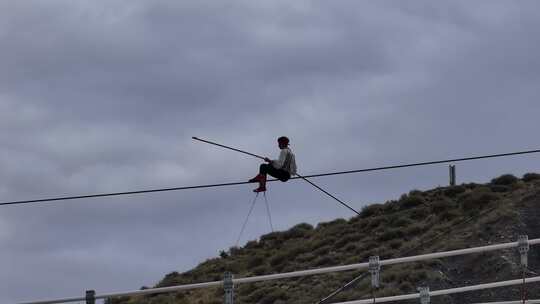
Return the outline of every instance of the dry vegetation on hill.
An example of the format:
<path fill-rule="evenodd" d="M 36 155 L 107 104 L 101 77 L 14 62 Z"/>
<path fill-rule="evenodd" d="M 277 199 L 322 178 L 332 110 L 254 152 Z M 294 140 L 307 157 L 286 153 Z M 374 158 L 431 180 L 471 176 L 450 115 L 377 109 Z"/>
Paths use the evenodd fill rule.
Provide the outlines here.
<path fill-rule="evenodd" d="M 218 257 L 203 262 L 193 270 L 183 273 L 172 272 L 166 275 L 155 287 L 160 287 L 199 282 L 221 280 L 225 271 L 230 271 L 237 277 L 242 277 L 364 262 L 372 255 L 379 255 L 382 259 L 505 242 L 515 241 L 518 234 L 528 234 L 529 238 L 540 237 L 540 175 L 530 173 L 519 179 L 511 175 L 503 175 L 484 185 L 471 183 L 450 187 L 443 187 L 423 192 L 416 190 L 383 204 L 372 204 L 362 210 L 361 215 L 347 220 L 341 219 L 319 224 L 315 227 L 305 223 L 297 225 L 288 230 L 264 235 L 257 241 L 251 241 L 241 248 L 231 248 Z M 480 254 L 384 267 L 381 274 L 382 287 L 375 291 L 378 297 L 416 292 L 416 286 L 430 286 L 431 290 L 520 278 L 518 264 L 519 258 L 515 249 L 484 254 Z M 236 286 L 235 303 L 315 303 L 362 272 L 345 272 Z M 217 288 L 158 295 L 109 299 L 108 304 L 222 303 L 223 291 Z M 432 298 L 432 303 L 471 303 L 475 301 L 512 300 L 519 299 L 519 288 L 506 288 L 460 295 Z M 333 302 L 371 297 L 369 277 L 334 298 Z M 540 256 L 537 252 L 539 248 L 531 247 L 529 262 L 532 268 L 540 269 Z M 529 297 L 540 297 L 539 288 L 529 290 Z"/>

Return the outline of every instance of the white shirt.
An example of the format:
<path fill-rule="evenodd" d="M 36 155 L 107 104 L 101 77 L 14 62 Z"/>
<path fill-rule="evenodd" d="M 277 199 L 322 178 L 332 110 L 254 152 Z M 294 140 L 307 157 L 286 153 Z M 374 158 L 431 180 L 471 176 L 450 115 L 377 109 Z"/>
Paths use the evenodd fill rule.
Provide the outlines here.
<path fill-rule="evenodd" d="M 277 169 L 282 169 L 290 173 L 291 176 L 296 174 L 297 172 L 297 168 L 295 160 L 295 156 L 293 152 L 287 147 L 288 148 L 281 149 L 281 151 L 278 159 L 271 162 L 272 166 Z"/>

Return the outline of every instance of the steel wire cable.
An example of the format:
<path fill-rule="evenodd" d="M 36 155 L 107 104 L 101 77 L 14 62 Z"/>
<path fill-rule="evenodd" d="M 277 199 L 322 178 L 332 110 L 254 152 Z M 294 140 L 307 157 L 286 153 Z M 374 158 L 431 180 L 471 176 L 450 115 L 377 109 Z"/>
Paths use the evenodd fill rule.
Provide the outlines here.
<path fill-rule="evenodd" d="M 263 192 L 263 194 L 265 202 L 267 214 L 269 221 L 270 227 L 272 232 L 274 232 L 274 228 L 271 215 L 269 204 L 267 199 L 266 192 Z"/>
<path fill-rule="evenodd" d="M 232 182 L 211 184 L 191 186 L 174 187 L 118 192 L 91 194 L 86 195 L 66 196 L 27 200 L 22 200 L 2 202 L 1 201 L 0 206 L 50 202 L 57 201 L 71 200 L 104 197 L 128 195 L 173 191 L 219 187 L 241 185 L 252 183 L 253 182 Z M 309 178 L 331 176 L 337 175 L 359 173 L 394 169 L 419 166 L 467 161 L 474 160 L 502 157 L 536 153 L 540 153 L 540 149 L 535 150 L 531 150 L 507 153 L 458 158 L 424 162 L 378 167 L 363 169 L 352 170 L 306 175 L 302 178 Z M 268 182 L 274 182 L 278 179 L 269 179 Z M 299 179 L 302 177 L 298 176 L 290 179 Z"/>
<path fill-rule="evenodd" d="M 244 231 L 250 216 L 253 210 L 257 200 L 259 193 L 256 193 L 256 194 L 251 203 L 251 205 L 248 213 L 243 224 L 237 239 L 235 247 L 238 247 L 241 237 Z"/>

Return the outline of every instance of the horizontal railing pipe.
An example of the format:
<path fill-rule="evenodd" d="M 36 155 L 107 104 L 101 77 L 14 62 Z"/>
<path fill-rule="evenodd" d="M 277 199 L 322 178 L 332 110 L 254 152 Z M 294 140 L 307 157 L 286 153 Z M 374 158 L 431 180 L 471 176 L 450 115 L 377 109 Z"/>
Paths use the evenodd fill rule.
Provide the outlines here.
<path fill-rule="evenodd" d="M 479 290 L 487 289 L 510 286 L 523 284 L 523 279 L 517 279 L 515 280 L 498 282 L 455 288 L 442 290 L 432 291 L 429 292 L 430 297 L 460 293 Z M 416 294 L 411 294 L 395 296 L 378 298 L 376 300 L 377 303 L 391 302 L 396 301 L 415 299 L 420 297 L 420 293 L 414 293 Z M 369 298 L 371 299 L 366 299 L 351 301 L 335 303 L 333 304 L 369 304 L 373 303 L 373 298 Z M 535 277 L 527 278 L 525 280 L 525 284 L 540 282 L 540 276 Z"/>
<path fill-rule="evenodd" d="M 281 273 L 258 276 L 232 279 L 234 284 L 242 284 L 281 279 L 330 273 L 343 271 L 367 269 L 370 263 L 361 263 L 321 268 Z M 380 265 L 390 265 L 409 262 L 414 262 L 440 258 L 492 251 L 513 248 L 518 246 L 518 242 L 507 243 L 477 247 L 464 249 L 441 252 L 398 258 L 383 260 L 380 261 Z M 95 295 L 96 299 L 135 295 L 143 295 L 172 292 L 193 289 L 223 286 L 223 281 L 207 282 L 174 286 L 122 292 Z M 44 304 L 63 303 L 81 301 L 86 298 L 69 298 L 65 299 L 19 303 L 20 304 Z M 528 244 L 533 245 L 540 244 L 540 239 L 531 239 Z"/>
<path fill-rule="evenodd" d="M 522 300 L 518 300 L 516 301 L 508 301 L 496 302 L 492 302 L 474 303 L 475 304 L 523 304 L 523 302 Z M 527 300 L 526 299 L 525 304 L 540 304 L 540 299 L 535 299 L 537 300 Z"/>
<path fill-rule="evenodd" d="M 78 302 L 82 301 L 86 301 L 86 297 L 84 296 L 82 297 L 74 297 L 66 298 L 51 300 L 45 300 L 29 302 L 22 302 L 17 304 L 31 304 L 29 303 L 36 304 L 48 304 L 63 303 Z"/>

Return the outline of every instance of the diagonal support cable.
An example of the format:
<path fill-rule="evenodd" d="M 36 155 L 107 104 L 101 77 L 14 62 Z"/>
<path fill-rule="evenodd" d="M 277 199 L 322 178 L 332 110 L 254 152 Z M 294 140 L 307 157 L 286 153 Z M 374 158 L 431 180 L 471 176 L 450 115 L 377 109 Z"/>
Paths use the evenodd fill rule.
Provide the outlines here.
<path fill-rule="evenodd" d="M 339 199 L 325 190 L 311 181 L 297 173 L 298 176 L 319 190 L 335 200 L 347 208 L 351 210 L 358 215 L 360 215 L 360 213 L 356 210 L 354 209 L 348 204 Z"/>
<path fill-rule="evenodd" d="M 252 201 L 251 206 L 248 213 L 246 218 L 243 224 L 237 239 L 236 244 L 235 246 L 238 247 L 241 237 L 244 231 L 250 216 L 253 210 L 257 200 L 259 193 L 256 193 L 256 194 L 253 200 Z"/>
<path fill-rule="evenodd" d="M 266 192 L 263 192 L 263 194 L 266 206 L 267 213 L 271 230 L 273 232 L 274 232 L 274 228 L 271 215 L 269 204 L 267 199 Z"/>

